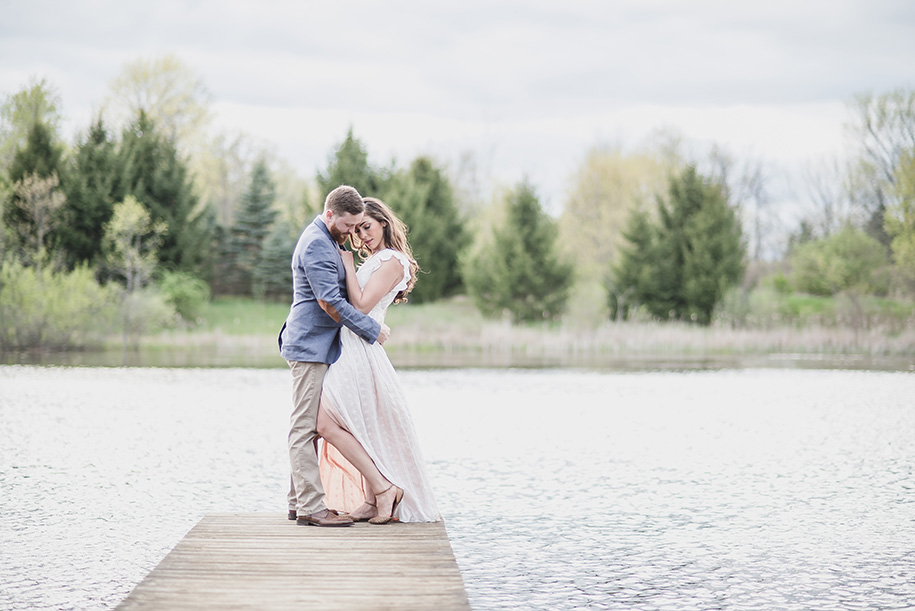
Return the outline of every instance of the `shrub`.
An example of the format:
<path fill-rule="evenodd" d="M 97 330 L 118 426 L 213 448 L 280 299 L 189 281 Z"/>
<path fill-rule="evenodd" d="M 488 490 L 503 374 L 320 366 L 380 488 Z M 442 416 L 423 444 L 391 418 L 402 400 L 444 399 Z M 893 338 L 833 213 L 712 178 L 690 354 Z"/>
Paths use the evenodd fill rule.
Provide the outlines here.
<path fill-rule="evenodd" d="M 0 350 L 19 350 L 35 348 L 55 348 L 62 349 L 92 346 L 99 344 L 109 329 L 117 310 L 115 290 L 99 285 L 90 269 L 84 265 L 70 272 L 56 272 L 48 268 L 40 270 L 22 265 L 18 260 L 6 259 L 0 263 Z"/>
<path fill-rule="evenodd" d="M 121 298 L 120 311 L 120 327 L 123 334 L 123 340 L 125 347 L 130 343 L 136 344 L 140 336 L 174 326 L 177 318 L 176 310 L 166 297 L 151 285 L 139 290 L 131 292 L 120 289 Z"/>
<path fill-rule="evenodd" d="M 831 296 L 843 291 L 853 290 L 866 294 L 885 295 L 889 287 L 889 271 L 886 249 L 875 239 L 860 229 L 848 226 L 832 236 L 800 245 L 792 256 L 792 280 L 796 290 L 814 295 Z"/>
<path fill-rule="evenodd" d="M 783 295 L 791 294 L 792 290 L 790 279 L 782 272 L 777 272 L 777 273 L 769 277 L 768 282 L 771 283 L 771 286 L 778 294 Z"/>
<path fill-rule="evenodd" d="M 183 320 L 192 323 L 196 322 L 204 305 L 210 300 L 210 289 L 206 282 L 188 272 L 170 272 L 166 271 L 161 274 L 158 284 L 159 289 L 165 302 L 171 306 Z"/>

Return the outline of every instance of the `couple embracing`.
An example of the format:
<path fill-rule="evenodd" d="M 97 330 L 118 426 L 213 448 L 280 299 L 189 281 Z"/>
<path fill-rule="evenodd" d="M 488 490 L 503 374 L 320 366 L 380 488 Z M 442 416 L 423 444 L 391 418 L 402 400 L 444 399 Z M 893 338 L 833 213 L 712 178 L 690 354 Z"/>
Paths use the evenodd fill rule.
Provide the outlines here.
<path fill-rule="evenodd" d="M 289 519 L 305 525 L 347 526 L 358 520 L 382 525 L 394 521 L 436 521 L 440 519 L 406 399 L 394 369 L 382 346 L 391 333 L 384 321 L 387 306 L 404 300 L 415 284 L 418 267 L 407 241 L 405 226 L 381 200 L 362 197 L 353 187 L 339 186 L 327 195 L 322 213 L 301 233 L 292 260 L 294 294 L 290 312 L 279 335 L 280 352 L 291 368 L 293 379 L 293 407 L 288 438 L 292 479 L 288 496 Z M 341 246 L 347 239 L 367 260 L 356 270 L 352 253 Z M 348 513 L 327 508 L 324 483 L 328 486 L 327 497 Z"/>

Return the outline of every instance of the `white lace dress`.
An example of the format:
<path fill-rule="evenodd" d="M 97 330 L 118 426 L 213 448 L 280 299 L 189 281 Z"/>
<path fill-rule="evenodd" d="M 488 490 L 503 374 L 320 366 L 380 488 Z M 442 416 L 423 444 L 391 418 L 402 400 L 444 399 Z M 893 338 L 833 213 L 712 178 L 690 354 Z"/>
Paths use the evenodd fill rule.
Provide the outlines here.
<path fill-rule="evenodd" d="M 360 442 L 384 477 L 404 490 L 404 496 L 394 515 L 404 522 L 438 521 L 440 517 L 408 405 L 397 375 L 383 347 L 377 343 L 369 344 L 345 327 L 341 330 L 341 356 L 328 370 L 324 379 L 321 407 Z M 364 502 L 362 475 L 330 444 L 324 442 L 319 452 L 321 476 L 325 490 L 327 506 L 352 511 Z M 386 249 L 374 254 L 361 265 L 357 272 L 358 285 L 364 288 L 370 277 L 384 262 L 396 257 L 404 266 L 403 279 L 368 314 L 376 320 L 383 323 L 386 311 L 398 292 L 406 288 L 410 273 L 409 259 L 398 251 Z"/>

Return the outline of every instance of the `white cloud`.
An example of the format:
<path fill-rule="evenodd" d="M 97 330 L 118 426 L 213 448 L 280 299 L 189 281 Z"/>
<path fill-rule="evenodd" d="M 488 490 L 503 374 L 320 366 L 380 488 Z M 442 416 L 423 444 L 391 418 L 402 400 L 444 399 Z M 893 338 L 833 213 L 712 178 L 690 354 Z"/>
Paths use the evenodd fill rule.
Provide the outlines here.
<path fill-rule="evenodd" d="M 856 92 L 915 84 L 915 9 L 902 0 L 772 1 L 752 4 L 706 0 L 685 3 L 656 0 L 531 2 L 418 2 L 406 0 L 347 2 L 146 0 L 126 3 L 107 0 L 66 2 L 0 0 L 0 92 L 13 93 L 32 76 L 44 76 L 59 88 L 71 129 L 84 128 L 107 93 L 108 85 L 126 62 L 172 51 L 197 70 L 212 93 L 218 124 L 268 141 L 304 175 L 310 177 L 351 124 L 378 164 L 429 152 L 447 160 L 474 149 L 498 181 L 513 182 L 526 173 L 550 199 L 560 198 L 565 180 L 590 145 L 603 141 L 632 147 L 658 127 L 672 127 L 701 142 L 715 141 L 739 152 L 764 156 L 784 166 L 840 150 L 844 102 Z"/>

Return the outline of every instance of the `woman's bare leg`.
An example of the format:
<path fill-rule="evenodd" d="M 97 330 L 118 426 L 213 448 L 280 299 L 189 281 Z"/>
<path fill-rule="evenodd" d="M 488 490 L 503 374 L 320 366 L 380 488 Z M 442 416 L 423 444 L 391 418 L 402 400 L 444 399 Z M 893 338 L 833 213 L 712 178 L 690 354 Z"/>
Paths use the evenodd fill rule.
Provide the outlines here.
<path fill-rule="evenodd" d="M 340 453 L 360 472 L 367 482 L 369 489 L 366 493 L 366 506 L 361 507 L 351 514 L 354 518 L 373 517 L 376 511 L 373 507 L 377 504 L 376 496 L 381 496 L 388 510 L 391 506 L 396 488 L 383 476 L 358 440 L 347 430 L 340 426 L 327 412 L 322 405 L 319 409 L 317 421 L 317 432 L 328 442 L 335 446 Z M 381 510 L 380 515 L 390 515 L 390 511 Z"/>

